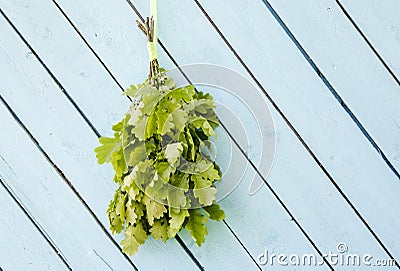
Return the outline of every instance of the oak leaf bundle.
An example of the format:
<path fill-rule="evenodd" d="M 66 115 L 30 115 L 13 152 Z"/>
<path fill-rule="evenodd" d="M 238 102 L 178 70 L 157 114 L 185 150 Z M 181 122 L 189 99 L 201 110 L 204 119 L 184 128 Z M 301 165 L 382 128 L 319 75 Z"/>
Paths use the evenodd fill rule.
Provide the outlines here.
<path fill-rule="evenodd" d="M 215 202 L 217 190 L 214 183 L 221 179 L 221 172 L 218 166 L 213 160 L 210 140 L 215 134 L 215 128 L 220 124 L 214 110 L 215 106 L 211 95 L 196 91 L 192 85 L 177 88 L 174 80 L 167 75 L 165 70 L 159 68 L 157 58 L 150 60 L 150 74 L 144 83 L 137 86 L 133 85 L 123 93 L 131 98 L 132 102 L 124 118 L 112 127 L 114 137 L 103 137 L 99 139 L 101 145 L 95 149 L 99 164 L 111 163 L 115 171 L 114 182 L 118 185 L 114 196 L 109 204 L 107 212 L 112 233 L 124 232 L 125 237 L 121 243 L 124 252 L 130 255 L 134 254 L 150 235 L 155 239 L 164 241 L 174 237 L 183 228 L 189 231 L 198 247 L 204 242 L 207 231 L 206 224 L 209 219 L 220 221 L 225 218 L 225 214 Z M 149 43 L 153 42 L 154 21 L 147 18 L 145 25 L 137 23 L 146 35 Z"/>

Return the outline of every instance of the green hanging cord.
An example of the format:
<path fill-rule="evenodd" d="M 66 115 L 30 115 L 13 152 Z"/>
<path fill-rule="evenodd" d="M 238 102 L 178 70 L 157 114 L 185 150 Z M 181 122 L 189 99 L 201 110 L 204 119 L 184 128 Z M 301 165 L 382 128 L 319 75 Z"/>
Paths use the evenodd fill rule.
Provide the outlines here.
<path fill-rule="evenodd" d="M 152 25 L 153 30 L 152 37 L 152 41 L 148 41 L 148 45 L 149 59 L 150 62 L 157 59 L 158 58 L 157 45 L 158 41 L 157 32 L 157 0 L 150 0 L 150 21 Z"/>
<path fill-rule="evenodd" d="M 150 66 L 148 79 L 150 84 L 158 88 L 160 84 L 158 83 L 159 67 L 158 61 L 157 46 L 158 41 L 157 34 L 157 0 L 150 0 L 150 19 L 148 16 L 145 20 L 144 24 L 137 20 L 136 21 L 138 26 L 147 37 L 147 45 L 148 49 Z"/>

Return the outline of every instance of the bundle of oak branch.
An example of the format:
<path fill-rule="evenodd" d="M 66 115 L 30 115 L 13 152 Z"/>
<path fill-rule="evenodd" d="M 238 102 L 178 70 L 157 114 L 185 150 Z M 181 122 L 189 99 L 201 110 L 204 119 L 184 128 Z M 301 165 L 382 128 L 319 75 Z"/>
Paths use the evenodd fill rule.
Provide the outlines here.
<path fill-rule="evenodd" d="M 99 164 L 111 163 L 115 171 L 114 181 L 118 186 L 107 210 L 110 226 L 113 233 L 125 232 L 125 237 L 121 244 L 125 253 L 131 255 L 137 252 L 139 246 L 145 242 L 149 235 L 156 239 L 166 240 L 174 237 L 183 228 L 188 230 L 198 246 L 203 243 L 208 232 L 205 225 L 209 219 L 220 221 L 225 218 L 225 214 L 215 202 L 217 189 L 214 182 L 221 179 L 221 171 L 211 156 L 209 140 L 215 135 L 214 129 L 220 124 L 214 110 L 215 106 L 211 95 L 196 91 L 192 85 L 177 89 L 174 80 L 167 76 L 166 71 L 158 67 L 156 21 L 153 16 L 142 24 L 138 22 L 139 27 L 147 36 L 150 61 L 149 75 L 145 82 L 137 86 L 132 85 L 123 93 L 130 97 L 132 102 L 124 118 L 112 127 L 115 137 L 100 137 L 101 145 L 95 149 Z"/>

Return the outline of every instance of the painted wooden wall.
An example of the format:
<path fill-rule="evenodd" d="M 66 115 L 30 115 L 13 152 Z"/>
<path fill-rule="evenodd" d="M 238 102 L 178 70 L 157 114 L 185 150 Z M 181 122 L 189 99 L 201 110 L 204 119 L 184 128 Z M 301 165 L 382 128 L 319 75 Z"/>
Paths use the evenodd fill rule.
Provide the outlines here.
<path fill-rule="evenodd" d="M 266 163 L 251 167 L 238 187 L 220 203 L 228 215 L 223 223 L 209 223 L 207 242 L 199 249 L 185 231 L 166 243 L 149 239 L 134 257 L 126 257 L 119 246 L 122 235 L 110 235 L 105 211 L 114 191 L 112 167 L 98 165 L 93 152 L 100 135 L 111 135 L 110 126 L 122 117 L 129 105 L 129 100 L 119 94 L 126 86 L 143 81 L 147 72 L 147 56 L 145 40 L 134 21 L 149 14 L 148 1 L 100 0 L 71 1 L 65 0 L 0 0 L 0 238 L 0 269 L 5 270 L 327 270 L 399 270 L 400 252 L 400 32 L 400 2 L 395 0 L 306 0 L 300 1 L 256 0 L 231 1 L 193 0 L 159 1 L 160 62 L 167 68 L 194 63 L 211 63 L 227 67 L 240 73 L 256 86 L 261 96 L 256 112 L 271 112 L 275 125 L 276 154 L 270 175 Z M 272 253 L 290 255 L 337 253 L 338 244 L 346 244 L 348 253 L 369 254 L 375 259 L 395 259 L 393 266 L 347 266 L 326 262 L 319 266 L 262 265 L 258 257 L 267 250 Z M 248 191 L 253 175 L 265 184 L 259 192 L 250 196 Z M 234 163 L 246 163 L 246 157 L 234 146 Z"/>

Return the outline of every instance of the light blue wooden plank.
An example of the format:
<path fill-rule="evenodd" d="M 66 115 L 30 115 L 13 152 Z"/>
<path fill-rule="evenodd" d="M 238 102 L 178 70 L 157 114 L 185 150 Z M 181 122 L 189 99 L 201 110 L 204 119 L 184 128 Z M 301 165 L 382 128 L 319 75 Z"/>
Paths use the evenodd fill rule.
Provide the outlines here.
<path fill-rule="evenodd" d="M 354 21 L 385 62 L 391 69 L 398 79 L 400 78 L 400 54 L 398 53 L 400 46 L 400 20 L 399 18 L 400 2 L 395 0 L 378 1 L 368 0 L 342 0 L 341 3 Z"/>
<path fill-rule="evenodd" d="M 279 186 L 279 195 L 284 194 L 284 201 L 290 203 L 290 209 L 296 209 L 295 216 L 301 217 L 301 223 L 305 222 L 307 231 L 311 229 L 312 237 L 318 236 L 318 244 L 324 244 L 324 251 L 334 250 L 338 240 L 345 239 L 354 250 L 361 253 L 367 246 L 372 253 L 378 257 L 384 255 L 359 222 L 327 181 L 321 182 L 326 179 L 284 125 L 281 121 L 278 126 L 283 128 L 281 139 L 280 168 L 276 172 L 275 185 Z M 106 41 L 123 39 L 126 44 L 133 44 L 139 40 L 142 34 L 131 30 L 135 27 L 132 21 L 132 15 L 126 5 L 105 2 L 95 3 L 103 8 L 99 10 L 92 10 L 94 2 L 90 2 L 86 5 L 63 2 L 62 5 L 75 23 L 89 41 L 97 39 L 92 45 L 111 69 L 121 80 L 127 84 L 132 82 L 132 71 L 139 70 L 143 65 L 126 61 L 132 57 L 131 53 L 120 49 L 121 43 Z M 198 21 L 194 27 L 200 29 L 207 25 L 195 7 L 179 2 L 192 17 L 188 18 L 183 16 L 172 17 L 186 20 L 186 25 L 173 21 L 169 18 L 168 23 L 178 27 L 168 31 L 172 33 L 179 33 L 183 36 L 191 38 L 168 40 L 167 47 L 171 44 L 178 47 L 174 49 L 174 55 L 179 55 L 179 61 L 206 61 L 211 59 L 233 64 L 233 69 L 242 70 L 235 60 L 231 57 L 226 58 L 225 46 L 219 41 L 210 41 L 200 38 L 205 36 L 215 38 L 214 32 L 201 31 L 202 35 L 193 35 L 191 23 Z M 256 256 L 265 248 L 265 244 L 269 244 L 269 237 L 262 234 L 248 234 L 248 226 L 247 221 L 257 221 L 260 228 L 255 229 L 253 233 L 263 232 L 264 225 L 273 225 L 278 219 L 272 221 L 265 215 L 275 208 L 260 210 L 260 206 L 264 206 L 265 198 L 260 198 L 254 201 L 245 197 L 248 191 L 247 187 L 239 192 L 240 200 L 235 201 L 228 213 L 237 210 L 243 220 L 233 219 L 228 223 L 238 223 L 234 226 L 242 230 L 234 229 L 236 233 L 240 233 L 241 238 L 246 239 L 246 246 L 253 245 L 252 254 Z M 275 234 L 280 236 L 277 246 L 283 251 L 290 247 L 288 251 L 308 251 L 306 242 L 300 238 L 295 238 L 286 232 L 279 232 L 291 227 L 289 221 L 284 221 L 286 227 L 277 223 L 273 228 L 279 231 Z M 95 117 L 95 109 L 86 109 L 87 114 Z M 81 102 L 83 108 L 91 107 L 89 102 Z M 323 204 L 326 198 L 333 199 L 331 204 Z M 142 51 L 143 61 L 147 61 L 145 50 Z M 43 42 L 38 48 L 47 48 L 47 44 Z M 247 203 L 242 206 L 236 206 L 238 201 Z M 188 53 L 179 46 L 189 45 L 187 47 Z M 346 221 L 346 225 L 338 222 L 342 219 Z M 289 187 L 293 188 L 289 193 L 285 191 Z M 183 32 L 181 26 L 189 27 Z M 164 54 L 160 58 L 166 63 Z M 118 76 L 114 70 L 122 71 Z M 254 244 L 250 242 L 253 238 L 257 240 Z M 42 49 L 46 57 L 51 57 Z M 249 204 L 258 208 L 248 208 Z M 287 144 L 286 137 L 291 143 Z M 277 209 L 278 214 L 283 210 Z M 300 166 L 295 163 L 301 161 Z M 119 28 L 118 32 L 112 31 Z M 93 22 L 101 19 L 101 22 Z M 106 99 L 112 99 L 111 95 Z M 281 181 L 286 179 L 288 183 Z M 106 98 L 105 94 L 100 96 Z"/>
<path fill-rule="evenodd" d="M 50 110 L 56 104 L 60 119 L 49 121 L 47 125 L 35 122 L 36 117 L 32 119 L 27 106 L 19 106 L 20 102 L 9 97 L 10 102 L 21 117 L 26 120 L 27 124 L 44 148 L 59 165 L 63 171 L 73 182 L 83 196 L 88 195 L 86 199 L 91 203 L 95 212 L 103 214 L 110 198 L 114 195 L 110 191 L 112 184 L 112 171 L 111 167 L 98 166 L 92 150 L 98 144 L 95 136 L 67 103 L 66 98 L 59 94 L 46 95 L 47 100 L 44 104 L 40 99 L 34 100 L 41 105 L 32 105 L 32 109 L 38 106 Z M 103 127 L 109 132 L 111 125 L 107 115 L 98 114 L 98 110 L 106 110 L 113 113 L 113 116 L 122 115 L 128 106 L 128 100 L 120 95 L 120 91 L 116 90 L 114 86 L 108 88 L 108 83 L 112 81 L 92 55 L 89 50 L 79 52 L 79 57 L 72 55 L 71 50 L 73 43 L 78 48 L 82 47 L 82 42 L 64 19 L 59 18 L 60 14 L 49 1 L 49 5 L 31 5 L 29 11 L 33 12 L 25 14 L 20 23 L 24 27 L 31 27 L 33 22 L 42 24 L 43 28 L 49 27 L 48 31 L 52 33 L 53 41 L 59 43 L 52 48 L 58 48 L 59 52 L 51 51 L 52 60 L 56 59 L 58 65 L 53 66 L 51 61 L 44 60 L 51 65 L 52 69 L 65 85 L 68 91 L 81 98 L 77 103 L 86 102 L 82 108 L 91 108 L 87 113 L 92 113 L 96 109 L 95 126 Z M 177 244 L 175 240 L 171 240 L 165 245 L 150 239 L 140 250 L 134 258 L 137 263 L 147 268 L 157 269 L 162 261 L 164 269 L 171 269 L 179 264 L 182 268 L 192 269 L 196 267 L 189 258 Z M 217 236 L 226 250 L 230 252 L 231 257 L 222 257 L 217 262 L 214 257 L 209 259 L 208 268 L 237 268 L 258 269 L 235 238 L 223 224 L 219 224 L 214 230 L 213 234 Z M 60 152 L 60 147 L 64 145 L 65 140 L 69 142 L 69 146 L 77 149 L 81 148 L 83 155 L 73 152 L 66 155 Z M 93 84 L 99 84 L 98 88 L 92 90 L 90 99 L 84 100 L 81 95 L 81 89 L 90 89 Z M 52 122 L 60 122 L 69 123 L 65 130 L 51 128 Z M 81 75 L 71 71 L 71 66 L 79 70 L 84 68 L 88 76 L 80 82 Z M 55 142 L 48 139 L 45 127 L 51 130 L 52 135 L 60 140 Z M 65 51 L 68 57 L 80 59 L 76 64 L 70 62 L 65 65 Z M 107 104 L 107 101 L 120 102 L 118 106 L 101 107 L 101 103 Z M 88 180 L 99 189 L 98 194 L 91 192 L 94 187 L 89 187 Z M 76 131 L 79 136 L 69 135 L 68 127 L 75 127 L 70 129 Z M 38 41 L 36 36 L 28 36 L 34 46 Z M 46 17 L 35 16 L 35 12 L 39 13 L 46 9 Z M 147 63 L 143 62 L 143 70 L 147 70 Z M 69 44 L 64 43 L 68 32 Z M 96 97 L 97 104 L 93 104 L 92 98 Z M 85 182 L 77 183 L 73 180 L 85 180 Z M 99 175 L 101 180 L 103 187 L 99 186 Z M 109 93 L 104 98 L 102 92 Z M 101 88 L 99 81 L 105 83 Z M 159 261 L 151 260 L 159 257 Z M 186 242 L 193 242 L 190 238 Z M 61 67 L 63 72 L 58 72 Z"/>
<path fill-rule="evenodd" d="M 39 232 L 21 209 L 3 186 L 0 186 L 0 204 L 1 208 L 0 227 L 0 267 L 3 270 L 68 270 L 68 268 L 62 261 L 43 236 Z M 3 164 L 4 162 L 0 154 L 0 160 Z M 0 178 L 3 180 L 1 173 Z"/>
<path fill-rule="evenodd" d="M 42 147 L 59 167 L 106 227 L 108 223 L 105 211 L 115 189 L 111 175 L 112 169 L 98 166 L 93 150 L 98 144 L 97 138 L 89 128 L 36 59 L 32 55 L 6 23 L 1 20 L 1 31 L 7 36 L 1 42 L 1 60 L 0 65 L 2 72 L 8 79 L 3 82 L 8 88 L 1 91 L 1 95 L 6 99 L 39 142 Z M 78 231 L 66 237 L 61 230 L 50 233 L 56 236 L 59 242 L 67 243 L 62 246 L 71 256 L 74 266 L 81 266 L 87 257 L 87 265 L 100 259 L 98 253 L 113 269 L 122 270 L 132 270 L 130 266 L 123 256 L 93 221 L 88 212 L 81 211 L 83 207 L 67 186 L 59 178 L 52 176 L 54 184 L 45 183 L 39 189 L 53 191 L 51 197 L 58 196 L 57 200 L 64 203 L 64 207 L 56 206 L 54 212 L 60 209 L 60 219 L 67 220 L 71 217 L 71 223 L 64 223 L 63 227 Z M 160 267 L 158 263 L 162 262 L 165 270 L 171 269 L 179 263 L 181 270 L 195 270 L 196 266 L 175 240 L 171 240 L 165 245 L 150 239 L 136 257 L 139 268 L 155 270 Z M 47 211 L 39 214 L 34 212 L 36 218 L 46 220 L 52 220 Z M 21 187 L 19 192 L 27 194 L 32 187 Z M 31 165 L 39 170 L 46 167 L 38 162 Z M 105 264 L 100 262 L 93 270 L 103 270 Z M 37 153 L 33 153 L 25 158 L 35 161 Z M 23 170 L 22 163 L 27 161 L 18 161 L 19 170 Z M 16 141 L 11 146 L 16 148 L 22 142 Z M 14 157 L 10 156 L 6 159 L 16 159 L 19 155 L 15 152 Z M 121 235 L 115 237 L 118 242 L 122 239 Z M 40 191 L 29 196 L 36 197 Z M 62 223 L 57 219 L 54 224 Z M 30 206 L 38 202 L 29 202 Z M 47 178 L 41 175 L 37 178 Z M 21 152 L 26 148 L 23 145 Z M 2 124 L 7 128 L 7 123 Z M 52 224 L 47 227 L 56 226 Z M 76 240 L 78 234 L 80 239 Z M 95 238 L 99 240 L 94 243 Z"/>
<path fill-rule="evenodd" d="M 397 206 L 399 200 L 395 192 L 400 189 L 398 180 L 363 136 L 332 95 L 328 91 L 297 49 L 267 10 L 261 1 L 247 1 L 233 4 L 225 1 L 202 1 L 207 11 L 240 55 L 277 103 L 329 172 L 384 243 L 396 258 L 400 248 L 393 238 L 399 233 L 400 223 L 396 216 L 387 214 L 398 214 Z M 168 15 L 169 9 L 188 10 L 186 5 L 180 6 L 164 5 L 164 13 Z M 216 40 L 211 40 L 211 31 L 204 34 L 215 49 Z M 179 30 L 182 35 L 187 35 L 184 23 L 179 23 Z M 224 58 L 220 55 L 213 55 L 219 62 Z M 180 47 L 173 53 L 178 54 L 185 49 Z M 168 39 L 167 35 L 163 37 L 160 30 L 161 38 Z M 201 31 L 197 24 L 196 30 Z M 379 182 L 375 180 L 385 180 Z"/>
<path fill-rule="evenodd" d="M 70 189 L 47 162 L 33 143 L 13 119 L 2 103 L 0 107 L 0 128 L 2 132 L 2 140 L 0 146 L 0 152 L 3 158 L 0 162 L 0 170 L 2 178 L 20 200 L 27 208 L 32 216 L 42 228 L 64 256 L 73 270 L 110 270 L 109 266 L 119 270 L 131 270 L 132 268 L 111 242 L 104 234 Z M 12 77 L 5 70 L 3 50 L 1 50 L 0 65 L 3 74 L 8 77 Z M 26 243 L 26 249 L 34 249 L 34 247 L 29 247 Z M 13 86 L 4 81 L 9 88 Z M 12 61 L 6 63 L 13 65 Z M 92 254 L 93 250 L 98 254 Z M 14 72 L 13 67 L 9 70 Z M 4 29 L 1 26 L 2 34 Z M 105 262 L 97 255 L 103 258 Z"/>
<path fill-rule="evenodd" d="M 386 219 L 390 223 L 397 220 L 396 216 L 387 217 L 379 211 L 388 208 L 394 213 L 398 212 L 395 207 L 399 199 L 393 191 L 399 184 L 383 162 L 361 135 L 359 131 L 338 104 L 299 53 L 297 49 L 272 17 L 267 14 L 262 2 L 250 1 L 232 3 L 227 1 L 202 1 L 214 21 L 223 31 L 244 60 L 264 85 L 315 153 L 328 168 L 335 179 L 367 219 L 384 239 L 387 246 L 391 247 L 395 255 L 399 247 L 394 243 L 391 236 L 398 233 L 399 223 L 393 223 L 391 229 L 380 219 Z M 194 61 L 202 62 L 213 61 L 224 64 L 230 50 L 222 45 L 222 50 L 217 49 L 220 42 L 210 25 L 200 19 L 194 21 L 193 18 L 197 18 L 190 2 L 180 1 L 172 3 L 161 3 L 159 24 L 164 27 L 164 32 L 160 29 L 160 36 L 180 64 L 191 59 L 186 54 L 192 44 L 196 44 L 197 53 Z M 162 33 L 179 33 L 183 37 L 191 37 L 178 42 L 176 38 Z M 199 53 L 209 47 L 213 48 L 212 56 Z M 146 3 L 139 2 L 140 10 L 147 10 Z M 386 184 L 377 183 L 376 178 L 387 180 Z M 202 35 L 191 35 L 193 29 Z M 187 17 L 178 14 L 190 13 Z M 325 238 L 322 243 L 327 243 Z M 382 201 L 383 196 L 386 200 Z"/>
<path fill-rule="evenodd" d="M 3 158 L 0 164 L 0 172 L 10 188 L 21 201 L 29 210 L 33 218 L 39 223 L 63 254 L 73 269 L 98 270 L 109 270 L 109 266 L 121 270 L 132 270 L 131 266 L 119 250 L 106 235 L 70 188 L 47 161 L 35 145 L 13 119 L 2 103 L 0 117 L 0 128 L 2 132 L 2 139 L 0 145 L 0 152 Z M 16 98 L 13 102 L 29 109 L 27 113 L 34 119 L 39 127 L 47 122 L 54 129 L 67 124 L 48 117 L 55 114 L 54 106 L 52 107 L 53 111 L 46 112 L 35 102 L 35 98 L 43 101 L 47 100 L 46 92 L 56 89 L 54 85 L 52 90 L 50 85 L 51 79 L 39 75 L 44 72 L 35 59 L 25 57 L 27 51 L 2 17 L 0 23 L 0 30 L 3 36 L 0 42 L 0 69 L 3 84 L 0 94 L 5 99 L 12 97 Z M 83 153 L 64 141 L 60 151 L 71 152 L 76 151 L 79 155 L 83 155 Z M 45 131 L 49 141 L 58 135 Z M 26 104 L 33 105 L 30 109 Z M 39 88 L 42 83 L 45 87 Z M 46 115 L 41 115 L 43 111 Z"/>
<path fill-rule="evenodd" d="M 384 252 L 380 250 L 361 224 L 351 213 L 336 190 L 328 183 L 323 173 L 315 168 L 315 164 L 284 123 L 276 121 L 277 147 L 276 158 L 271 174 L 268 179 L 295 216 L 306 229 L 316 235 L 317 245 L 327 247 L 322 253 L 337 252 L 335 247 L 339 242 L 344 242 L 350 247 L 352 252 L 362 254 L 371 251 L 375 258 L 387 257 Z M 247 193 L 253 171 L 250 169 L 243 181 L 236 190 L 221 202 L 221 206 L 230 212 L 226 220 L 239 236 L 250 251 L 260 251 L 263 247 L 271 251 L 288 254 L 295 253 L 304 254 L 304 244 L 293 240 L 288 241 L 287 237 L 293 238 L 295 233 L 293 229 L 294 223 L 288 225 L 287 221 L 280 218 L 281 209 L 271 197 L 270 193 L 262 188 L 256 195 L 250 196 Z M 349 270 L 349 266 L 334 266 L 335 270 Z M 234 149 L 233 157 L 240 157 L 238 150 Z M 274 120 L 280 119 L 277 114 L 273 113 Z M 187 73 L 190 79 L 195 75 Z M 244 163 L 244 161 L 239 161 L 234 164 Z M 270 270 L 270 266 L 266 266 L 266 270 Z M 264 106 L 260 102 L 257 106 Z M 361 242 L 368 242 L 368 244 L 361 244 Z M 311 268 L 306 265 L 305 270 Z"/>
<path fill-rule="evenodd" d="M 293 33 L 329 81 L 335 90 L 349 107 L 386 156 L 392 165 L 400 172 L 400 111 L 398 105 L 400 101 L 400 87 L 392 77 L 335 3 L 331 0 L 323 1 L 308 0 L 304 2 L 290 3 L 272 0 L 271 3 Z"/>
<path fill-rule="evenodd" d="M 223 225 L 219 224 L 214 224 L 218 227 L 213 229 L 212 234 L 219 238 L 209 245 L 213 246 L 213 250 L 208 250 L 207 247 L 208 243 L 201 249 L 200 253 L 205 254 L 204 252 L 211 253 L 214 257 L 207 257 L 208 262 L 207 266 L 214 267 L 222 266 L 229 267 L 231 266 L 233 269 L 238 268 L 244 266 L 248 269 L 251 264 L 247 258 L 239 257 L 244 252 L 240 249 L 238 252 L 238 247 L 236 241 L 230 235 L 226 236 L 226 229 Z M 290 239 L 295 246 L 299 245 L 299 249 L 301 249 L 308 252 L 308 253 L 312 251 L 302 235 L 298 232 L 294 226 L 285 215 L 281 211 L 280 215 L 281 219 L 289 229 L 288 236 L 291 236 Z M 220 253 L 224 253 L 224 255 L 220 257 L 216 257 L 215 254 L 222 249 L 219 247 L 215 247 L 219 242 L 224 249 L 224 252 L 218 252 Z M 264 248 L 262 247 L 257 251 L 255 252 L 257 257 L 258 253 L 263 253 Z M 277 203 L 271 198 L 272 205 Z M 288 247 L 287 251 L 296 251 L 296 249 L 292 250 Z M 247 191 L 248 188 L 243 187 Z M 293 234 L 289 233 L 293 230 Z M 229 257 L 225 256 L 229 253 Z M 283 233 L 282 236 L 286 236 Z M 216 259 L 220 259 L 217 262 Z M 279 211 L 279 205 L 278 208 Z"/>
<path fill-rule="evenodd" d="M 233 256 L 234 255 L 240 255 L 237 249 L 233 250 L 232 249 L 232 236 L 228 239 L 223 235 L 222 236 L 224 226 L 220 224 L 213 224 L 219 228 L 214 228 L 212 233 L 215 237 L 211 242 L 207 242 L 201 249 L 197 249 L 196 256 L 200 256 L 200 261 L 208 268 L 217 268 L 223 265 L 225 269 L 231 267 L 234 269 L 238 268 L 244 265 L 246 266 L 247 261 L 243 260 L 243 257 Z M 286 244 L 282 249 L 287 252 L 304 251 L 308 253 L 312 252 L 310 246 L 304 238 L 298 231 L 295 226 L 291 223 L 286 215 L 282 211 L 274 199 L 269 196 L 269 200 L 272 209 L 276 210 L 279 215 L 279 219 L 286 227 L 279 226 L 285 229 L 285 233 L 280 234 L 286 240 L 282 243 Z M 84 112 L 86 112 L 95 119 L 97 114 L 98 108 L 94 106 L 87 100 L 86 104 L 79 102 L 85 108 L 90 108 Z M 257 257 L 259 253 L 263 252 L 265 247 L 258 241 L 257 245 L 259 249 L 255 250 L 253 256 Z M 147 66 L 147 59 L 146 52 L 144 51 L 141 65 L 134 63 L 132 63 L 140 67 Z M 100 95 L 102 99 L 109 101 L 111 99 L 116 99 L 116 96 L 112 94 L 110 95 Z M 136 30 L 136 26 L 133 26 L 134 31 L 138 40 L 143 39 L 142 34 Z M 248 189 L 248 185 L 242 187 L 242 193 L 247 193 Z M 193 244 L 190 238 L 185 239 L 190 242 L 193 249 L 196 249 Z M 250 202 L 250 204 L 254 204 L 254 209 L 259 204 L 256 202 Z M 258 229 L 261 231 L 264 227 L 261 222 Z M 246 236 L 245 229 L 245 225 L 243 225 L 243 231 L 242 235 Z M 58 70 L 61 66 L 61 62 L 58 67 L 51 68 L 53 70 Z M 64 54 L 65 50 L 60 47 L 60 54 Z M 79 93 L 74 93 L 74 97 L 80 97 Z M 264 195 L 264 199 L 266 197 L 265 190 L 260 196 Z M 81 4 L 78 9 L 81 10 L 83 6 Z M 128 19 L 131 13 L 127 11 Z M 74 82 L 67 82 L 68 85 Z M 221 244 L 221 246 L 216 246 L 216 244 Z M 226 257 L 229 252 L 230 257 Z M 120 17 L 122 15 L 117 11 Z M 52 31 L 53 34 L 58 31 Z M 243 224 L 243 221 L 238 221 L 242 224 Z M 211 257 L 206 255 L 215 255 Z M 119 46 L 118 42 L 115 46 Z M 50 56 L 54 58 L 54 54 Z M 68 88 L 72 90 L 75 88 Z M 228 210 L 232 208 L 230 206 Z M 222 255 L 218 257 L 217 255 Z"/>

